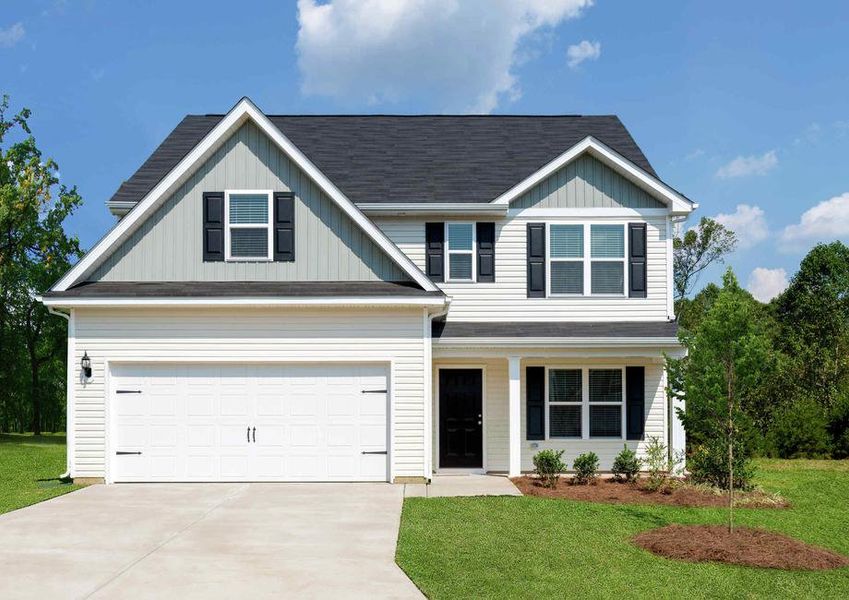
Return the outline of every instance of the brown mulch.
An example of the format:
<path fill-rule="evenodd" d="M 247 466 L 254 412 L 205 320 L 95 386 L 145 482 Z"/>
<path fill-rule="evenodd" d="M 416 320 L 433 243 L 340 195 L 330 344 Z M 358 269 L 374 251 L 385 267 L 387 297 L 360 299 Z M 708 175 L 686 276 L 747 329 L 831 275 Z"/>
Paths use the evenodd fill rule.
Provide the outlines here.
<path fill-rule="evenodd" d="M 849 566 L 849 558 L 828 550 L 810 545 L 784 535 L 765 530 L 746 527 L 737 527 L 732 534 L 724 525 L 670 525 L 664 527 L 646 531 L 634 537 L 633 542 L 638 546 L 660 556 L 692 562 L 718 562 L 738 565 L 791 570 L 822 570 Z"/>
<path fill-rule="evenodd" d="M 561 477 L 556 488 L 543 487 L 536 478 L 527 476 L 511 479 L 523 495 L 617 504 L 646 504 L 688 507 L 716 507 L 727 506 L 727 496 L 712 490 L 684 483 L 676 482 L 664 491 L 651 491 L 645 488 L 646 481 L 638 481 L 632 484 L 615 482 L 612 478 L 599 478 L 591 485 L 573 485 L 568 477 Z M 786 508 L 790 504 L 782 499 L 769 496 L 761 492 L 735 492 L 736 506 L 750 508 Z"/>

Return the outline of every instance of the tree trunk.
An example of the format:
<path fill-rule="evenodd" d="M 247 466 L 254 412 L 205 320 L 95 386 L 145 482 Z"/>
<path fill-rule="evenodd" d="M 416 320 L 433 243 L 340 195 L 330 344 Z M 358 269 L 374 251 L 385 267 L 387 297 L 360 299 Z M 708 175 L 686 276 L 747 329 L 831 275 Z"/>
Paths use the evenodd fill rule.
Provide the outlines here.
<path fill-rule="evenodd" d="M 729 480 L 728 484 L 729 492 L 728 496 L 729 518 L 729 533 L 733 533 L 734 528 L 733 515 L 733 500 L 734 480 L 733 457 L 733 436 L 734 432 L 733 421 L 733 390 L 734 368 L 732 363 L 728 371 L 728 452 Z"/>
<path fill-rule="evenodd" d="M 40 376 L 40 370 L 39 363 L 34 352 L 30 352 L 31 388 L 32 422 L 32 431 L 35 436 L 40 436 L 42 431 L 41 428 L 41 420 L 42 422 L 41 409 Z"/>

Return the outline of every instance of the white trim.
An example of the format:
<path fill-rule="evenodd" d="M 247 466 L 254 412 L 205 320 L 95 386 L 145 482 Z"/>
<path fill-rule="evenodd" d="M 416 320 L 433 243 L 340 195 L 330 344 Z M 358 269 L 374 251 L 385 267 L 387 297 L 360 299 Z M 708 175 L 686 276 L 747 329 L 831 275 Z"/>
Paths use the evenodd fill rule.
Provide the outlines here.
<path fill-rule="evenodd" d="M 75 361 L 76 351 L 76 327 L 75 310 L 69 310 L 68 327 L 67 354 L 66 429 L 66 439 L 67 469 L 69 477 L 73 478 L 75 469 L 75 440 L 76 424 L 75 415 L 76 411 L 75 400 L 75 374 L 77 366 Z"/>
<path fill-rule="evenodd" d="M 509 209 L 506 214 L 510 218 L 522 217 L 533 218 L 591 218 L 595 219 L 610 218 L 637 218 L 664 217 L 669 215 L 669 210 L 665 208 L 610 208 L 601 207 L 597 208 L 535 208 Z"/>
<path fill-rule="evenodd" d="M 432 478 L 433 468 L 432 426 L 434 400 L 432 391 L 433 375 L 432 346 L 432 318 L 427 309 L 422 310 L 423 331 L 423 343 L 424 375 L 423 388 L 424 402 L 423 406 L 424 416 L 424 471 L 423 475 L 428 481 Z"/>
<path fill-rule="evenodd" d="M 417 216 L 428 215 L 472 215 L 505 216 L 509 212 L 507 206 L 488 203 L 357 203 L 357 207 L 366 214 L 372 216 L 398 216 L 413 215 Z M 664 210 L 664 215 L 668 211 Z"/>
<path fill-rule="evenodd" d="M 225 262 L 273 262 L 273 247 L 274 243 L 272 222 L 274 217 L 273 212 L 273 190 L 235 190 L 225 190 L 224 194 L 225 200 L 224 208 Z M 267 222 L 263 224 L 230 224 L 230 199 L 231 195 L 265 195 L 267 199 Z M 240 229 L 259 229 L 263 228 L 267 230 L 267 253 L 265 257 L 231 257 L 231 228 Z"/>
<path fill-rule="evenodd" d="M 553 348 L 619 347 L 626 348 L 639 347 L 668 348 L 680 348 L 681 344 L 677 337 L 631 337 L 627 338 L 619 337 L 595 337 L 591 338 L 585 337 L 564 338 L 560 337 L 458 337 L 452 338 L 448 337 L 434 340 L 434 346 L 457 347 L 526 347 Z"/>
<path fill-rule="evenodd" d="M 444 257 L 444 267 L 445 281 L 449 283 L 474 283 L 477 279 L 477 273 L 476 269 L 477 255 L 476 223 L 467 221 L 452 221 L 444 223 L 444 241 L 445 246 Z M 449 232 L 449 227 L 459 225 L 465 225 L 470 226 L 472 234 L 470 250 L 463 249 L 457 250 L 450 249 Z M 470 255 L 471 259 L 471 272 L 469 278 L 452 278 L 450 275 L 450 258 L 452 254 Z"/>
<path fill-rule="evenodd" d="M 673 271 L 674 260 L 672 219 L 667 217 L 665 230 L 666 234 L 666 274 L 667 282 L 665 288 L 667 296 L 667 318 L 670 320 L 675 320 L 674 285 L 674 269 Z"/>
<path fill-rule="evenodd" d="M 588 136 L 540 169 L 492 201 L 496 204 L 508 204 L 567 164 L 586 152 L 597 158 L 648 192 L 658 197 L 668 205 L 672 214 L 688 214 L 699 206 L 625 158 L 592 136 Z"/>
<path fill-rule="evenodd" d="M 521 356 L 510 355 L 508 359 L 508 477 L 518 477 L 521 473 L 522 438 L 521 431 Z"/>
<path fill-rule="evenodd" d="M 475 473 L 486 473 L 488 466 L 487 439 L 486 431 L 488 426 L 486 406 L 486 380 L 487 376 L 486 364 L 466 363 L 448 363 L 436 365 L 436 377 L 435 394 L 431 400 L 434 415 L 435 431 L 436 466 L 434 471 L 438 473 L 449 471 Z M 445 469 L 441 468 L 440 437 L 439 407 L 440 403 L 439 371 L 444 370 L 451 370 L 455 369 L 481 370 L 481 432 L 482 456 L 480 468 L 460 468 L 450 467 Z"/>
<path fill-rule="evenodd" d="M 194 167 L 210 157 L 217 148 L 246 121 L 251 120 L 302 170 L 383 250 L 414 280 L 425 290 L 437 291 L 438 287 L 367 217 L 287 138 L 271 122 L 246 96 L 237 103 L 223 119 L 121 220 L 72 268 L 52 287 L 56 291 L 64 291 L 93 271 L 106 257 L 109 251 L 129 236 L 144 220 L 147 215 L 156 208 L 190 176 Z"/>
<path fill-rule="evenodd" d="M 197 297 L 105 298 L 37 298 L 46 306 L 64 307 L 145 306 L 324 306 L 444 306 L 449 299 L 438 297 L 394 297 L 289 297 L 285 298 L 275 297 Z"/>

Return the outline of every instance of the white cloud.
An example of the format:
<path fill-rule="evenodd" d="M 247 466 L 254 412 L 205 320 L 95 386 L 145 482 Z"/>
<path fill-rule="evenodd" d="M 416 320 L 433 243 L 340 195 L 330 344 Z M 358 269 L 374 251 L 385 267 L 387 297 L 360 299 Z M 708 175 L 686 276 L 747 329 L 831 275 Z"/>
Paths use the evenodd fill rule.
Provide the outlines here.
<path fill-rule="evenodd" d="M 568 66 L 574 69 L 583 62 L 587 60 L 597 60 L 601 54 L 601 46 L 600 42 L 592 42 L 584 40 L 578 44 L 569 46 L 567 50 Z"/>
<path fill-rule="evenodd" d="M 799 223 L 787 226 L 782 232 L 781 239 L 790 246 L 790 251 L 802 245 L 820 241 L 829 242 L 839 239 L 844 241 L 849 240 L 849 191 L 822 202 L 804 212 L 801 217 Z"/>
<path fill-rule="evenodd" d="M 770 269 L 758 267 L 753 270 L 749 277 L 747 287 L 754 297 L 762 302 L 768 302 L 785 290 L 788 286 L 788 281 L 786 272 L 783 268 Z"/>
<path fill-rule="evenodd" d="M 760 156 L 755 155 L 747 156 L 739 156 L 727 164 L 720 167 L 715 175 L 720 178 L 732 178 L 753 175 L 764 175 L 776 167 L 778 163 L 778 158 L 775 150 L 771 150 Z"/>
<path fill-rule="evenodd" d="M 25 34 L 25 28 L 21 22 L 17 22 L 6 29 L 0 29 L 0 47 L 5 47 L 7 48 L 12 47 L 24 38 Z"/>
<path fill-rule="evenodd" d="M 581 15 L 582 11 L 593 5 L 593 0 L 336 0 L 319 4 L 316 0 L 298 0 L 299 33 L 296 44 L 303 94 L 328 96 L 351 102 L 396 102 L 406 98 L 431 98 L 441 109 L 489 113 L 495 109 L 501 99 L 515 99 L 521 96 L 520 84 L 512 70 L 520 59 L 519 46 L 535 34 Z"/>
<path fill-rule="evenodd" d="M 713 219 L 736 233 L 739 248 L 748 248 L 753 246 L 767 238 L 769 233 L 763 210 L 759 207 L 740 203 L 736 208 L 735 212 L 730 214 L 722 213 L 716 215 Z"/>

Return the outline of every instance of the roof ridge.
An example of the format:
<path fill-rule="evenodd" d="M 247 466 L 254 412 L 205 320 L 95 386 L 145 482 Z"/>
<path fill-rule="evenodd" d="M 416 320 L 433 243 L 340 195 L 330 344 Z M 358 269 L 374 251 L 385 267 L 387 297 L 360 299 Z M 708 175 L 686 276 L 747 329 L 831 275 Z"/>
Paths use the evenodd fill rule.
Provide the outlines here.
<path fill-rule="evenodd" d="M 327 113 L 313 114 L 292 114 L 265 114 L 270 118 L 363 118 L 380 117 L 403 118 L 472 118 L 479 119 L 519 118 L 620 118 L 615 114 L 525 114 L 492 114 L 488 115 L 466 114 L 428 114 L 424 113 L 412 114 L 372 113 L 365 114 L 349 113 L 331 114 Z M 224 114 L 208 113 L 206 114 L 188 114 L 187 117 L 224 117 Z"/>

